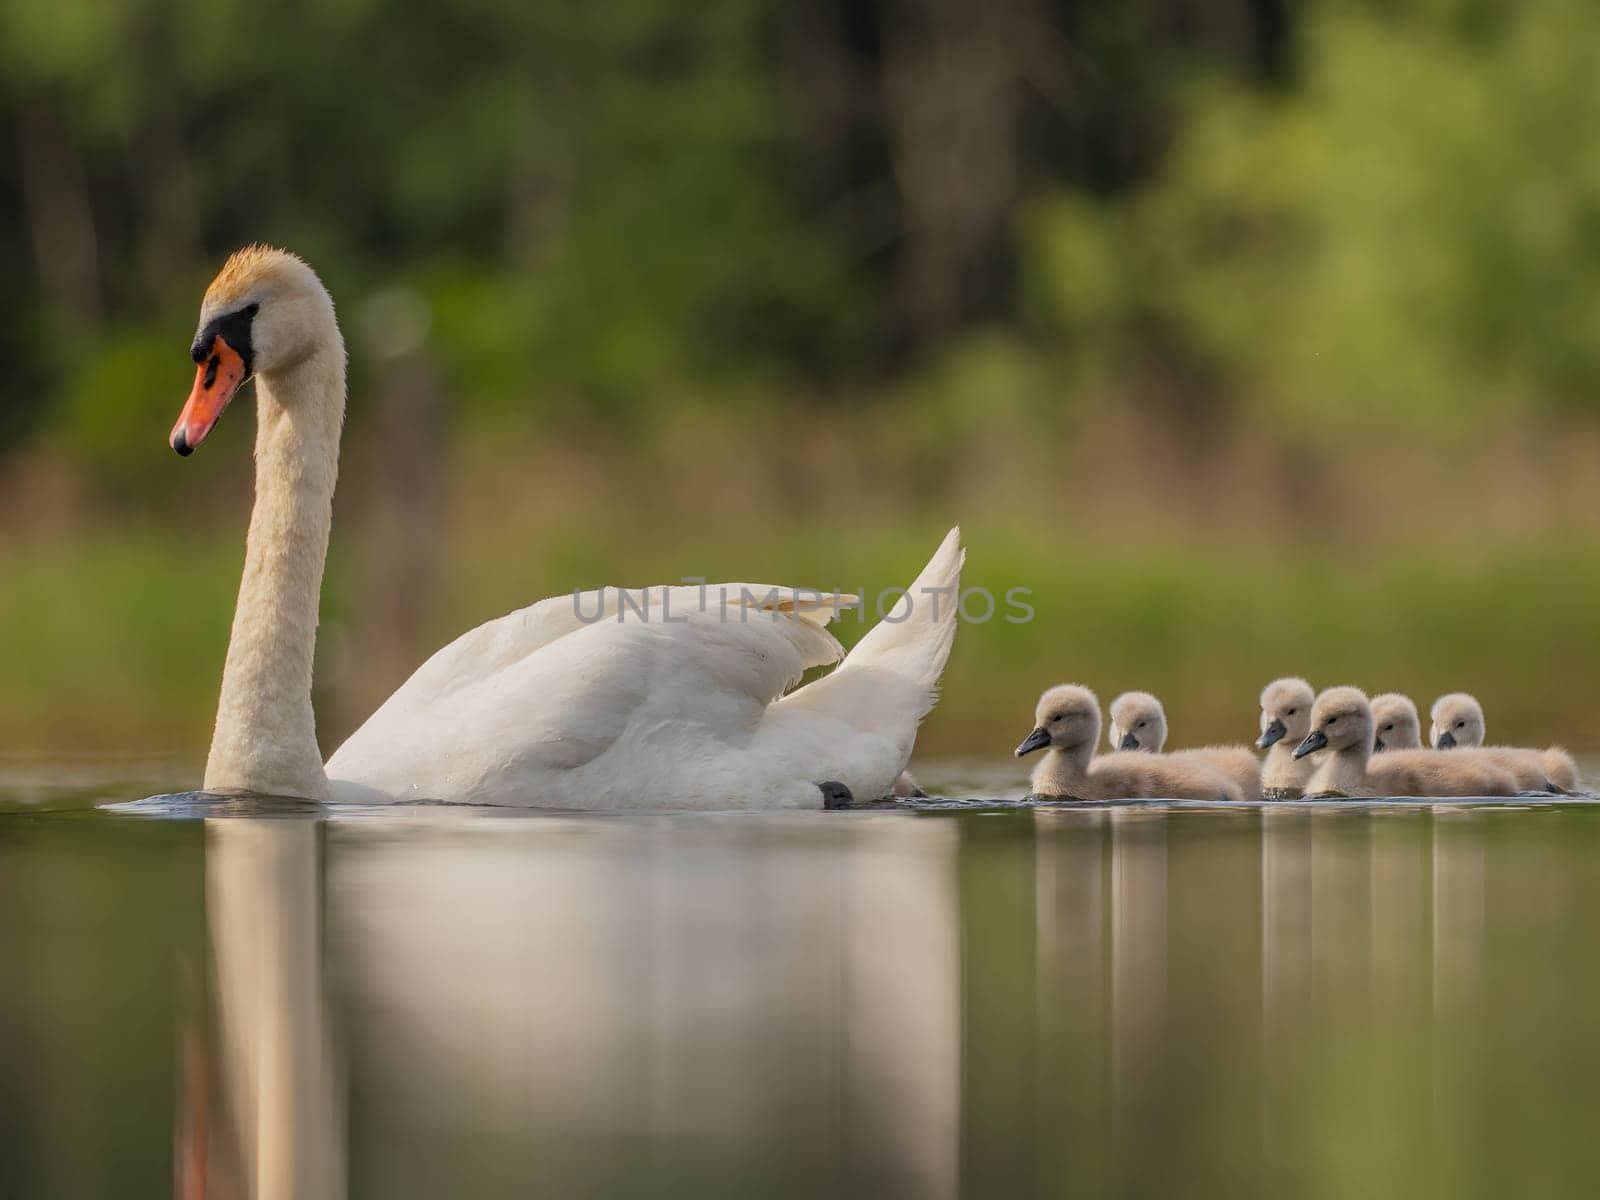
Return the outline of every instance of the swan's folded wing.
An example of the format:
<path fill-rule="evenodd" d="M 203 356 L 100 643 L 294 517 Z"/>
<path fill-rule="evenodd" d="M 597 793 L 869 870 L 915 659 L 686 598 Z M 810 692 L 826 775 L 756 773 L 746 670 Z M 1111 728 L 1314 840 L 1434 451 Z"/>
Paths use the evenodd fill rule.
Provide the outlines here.
<path fill-rule="evenodd" d="M 388 704 L 429 707 L 463 686 L 469 686 L 524 659 L 560 639 L 592 625 L 673 622 L 699 614 L 710 614 L 727 621 L 751 621 L 758 613 L 787 614 L 800 618 L 808 627 L 820 629 L 859 601 L 855 596 L 773 585 L 725 583 L 628 589 L 609 587 L 551 597 L 471 629 L 435 653 L 392 695 Z M 843 650 L 830 634 L 821 638 L 811 640 L 803 668 L 836 662 Z"/>
<path fill-rule="evenodd" d="M 673 739 L 697 745 L 743 745 L 768 707 L 811 667 L 837 661 L 843 649 L 824 625 L 844 599 L 779 589 L 709 586 L 623 591 L 613 589 L 547 600 L 471 631 L 431 658 L 328 760 L 330 778 L 367 784 L 386 794 L 455 798 L 548 783 L 551 773 L 584 765 L 611 749 Z"/>

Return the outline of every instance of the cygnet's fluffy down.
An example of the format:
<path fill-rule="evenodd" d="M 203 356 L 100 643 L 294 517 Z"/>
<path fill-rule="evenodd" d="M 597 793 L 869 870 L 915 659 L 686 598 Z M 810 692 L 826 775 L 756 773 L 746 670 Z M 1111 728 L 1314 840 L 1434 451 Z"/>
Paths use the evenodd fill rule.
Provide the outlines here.
<path fill-rule="evenodd" d="M 1358 688 L 1336 687 L 1321 693 L 1312 710 L 1311 729 L 1295 752 L 1302 756 L 1321 750 L 1326 756 L 1305 789 L 1307 795 L 1362 797 L 1405 796 L 1432 797 L 1461 796 L 1510 796 L 1518 791 L 1516 780 L 1509 772 L 1484 759 L 1469 759 L 1434 750 L 1397 750 L 1374 756 L 1375 729 L 1371 702 Z"/>
<path fill-rule="evenodd" d="M 1436 700 L 1431 711 L 1430 741 L 1440 750 L 1470 749 L 1491 759 L 1514 774 L 1523 791 L 1572 791 L 1579 789 L 1576 765 L 1570 754 L 1559 746 L 1542 749 L 1496 746 L 1485 746 L 1486 724 L 1482 707 L 1472 694 L 1450 693 Z"/>
<path fill-rule="evenodd" d="M 1398 693 L 1384 693 L 1371 698 L 1375 729 L 1374 752 L 1423 748 L 1421 740 L 1420 717 L 1415 704 L 1409 697 Z"/>
<path fill-rule="evenodd" d="M 1264 688 L 1260 697 L 1260 734 L 1256 747 L 1268 751 L 1259 771 L 1264 794 L 1270 800 L 1299 797 L 1322 759 L 1318 754 L 1296 757 L 1296 750 L 1309 731 L 1311 712 L 1315 699 L 1314 690 L 1306 680 L 1296 677 L 1285 677 L 1273 681 Z"/>
<path fill-rule="evenodd" d="M 1163 753 L 1168 733 L 1168 725 L 1163 706 L 1158 698 L 1148 692 L 1134 691 L 1119 695 L 1110 706 L 1111 723 L 1108 740 L 1114 751 L 1139 750 L 1156 753 Z M 1261 763 L 1250 750 L 1242 746 L 1209 746 L 1171 752 L 1167 757 L 1177 762 L 1194 761 L 1219 772 L 1234 782 L 1245 800 L 1253 802 L 1262 799 Z"/>
<path fill-rule="evenodd" d="M 1035 728 L 1015 751 L 1019 757 L 1041 750 L 1047 751 L 1031 775 L 1034 794 L 1093 801 L 1129 799 L 1179 799 L 1241 801 L 1243 797 L 1232 779 L 1196 760 L 1179 761 L 1170 756 L 1131 750 L 1098 757 L 1093 753 L 1102 731 L 1099 701 L 1089 689 L 1076 685 L 1061 685 L 1044 692 L 1037 706 Z"/>

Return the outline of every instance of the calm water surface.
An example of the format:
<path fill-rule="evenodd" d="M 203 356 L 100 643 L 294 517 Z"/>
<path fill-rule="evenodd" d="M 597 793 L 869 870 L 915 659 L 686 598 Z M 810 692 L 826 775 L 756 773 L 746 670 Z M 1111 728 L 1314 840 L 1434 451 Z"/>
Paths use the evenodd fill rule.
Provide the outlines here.
<path fill-rule="evenodd" d="M 157 821 L 93 809 L 182 783 L 157 764 L 89 763 L 71 767 L 0 762 L 0 1195 L 37 1196 L 451 1196 L 1592 1195 L 1600 1164 L 1600 804 L 1157 807 L 595 817 L 419 809 Z M 1016 797 L 1018 779 L 928 769 L 925 782 Z"/>

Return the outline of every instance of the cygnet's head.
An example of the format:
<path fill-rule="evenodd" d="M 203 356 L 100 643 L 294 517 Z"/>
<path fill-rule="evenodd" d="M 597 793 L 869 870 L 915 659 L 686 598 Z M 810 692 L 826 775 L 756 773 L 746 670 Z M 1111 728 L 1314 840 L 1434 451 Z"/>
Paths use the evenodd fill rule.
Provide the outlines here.
<path fill-rule="evenodd" d="M 296 367 L 321 347 L 343 352 L 331 298 L 313 270 L 299 258 L 286 251 L 255 245 L 233 253 L 206 291 L 190 355 L 198 366 L 192 391 L 168 439 L 179 455 L 187 455 L 207 437 L 242 384 L 254 374 L 269 375 Z"/>
<path fill-rule="evenodd" d="M 1113 750 L 1141 750 L 1160 753 L 1167 738 L 1167 723 L 1162 704 L 1154 695 L 1140 690 L 1121 694 L 1113 701 L 1109 710 L 1111 721 L 1107 739 Z"/>
<path fill-rule="evenodd" d="M 1431 709 L 1430 742 L 1438 749 L 1482 746 L 1486 735 L 1485 717 L 1480 704 L 1472 695 L 1465 693 L 1450 693 L 1437 699 Z"/>
<path fill-rule="evenodd" d="M 1311 711 L 1315 700 L 1314 690 L 1306 680 L 1296 677 L 1286 677 L 1271 682 L 1263 690 L 1260 697 L 1261 714 L 1260 721 L 1261 735 L 1256 744 L 1259 749 L 1266 749 L 1281 741 L 1294 746 L 1305 737 L 1310 728 Z"/>
<path fill-rule="evenodd" d="M 1416 707 L 1409 697 L 1396 693 L 1384 693 L 1372 698 L 1371 705 L 1375 730 L 1374 751 L 1421 748 L 1420 731 L 1420 718 Z"/>
<path fill-rule="evenodd" d="M 1334 752 L 1363 747 L 1370 753 L 1374 743 L 1373 711 L 1365 694 L 1357 688 L 1342 686 L 1325 690 L 1316 700 L 1312 709 L 1310 730 L 1295 751 L 1294 757 L 1299 758 L 1325 748 Z"/>
<path fill-rule="evenodd" d="M 1034 729 L 1015 751 L 1016 756 L 1020 757 L 1044 748 L 1072 749 L 1095 745 L 1102 727 L 1098 698 L 1088 688 L 1077 685 L 1058 685 L 1043 693 L 1036 708 Z"/>

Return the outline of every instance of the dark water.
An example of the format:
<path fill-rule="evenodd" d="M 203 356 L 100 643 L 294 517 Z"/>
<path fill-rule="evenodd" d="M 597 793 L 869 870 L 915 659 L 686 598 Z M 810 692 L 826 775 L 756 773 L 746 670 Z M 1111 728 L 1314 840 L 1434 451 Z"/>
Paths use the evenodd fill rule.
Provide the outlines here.
<path fill-rule="evenodd" d="M 137 796 L 173 781 L 13 768 L 0 784 L 0 1196 L 223 1196 L 1421 1196 L 1592 1195 L 1600 1161 L 1600 805 L 1163 807 L 600 817 L 401 810 L 158 821 L 91 810 L 91 802 Z"/>

